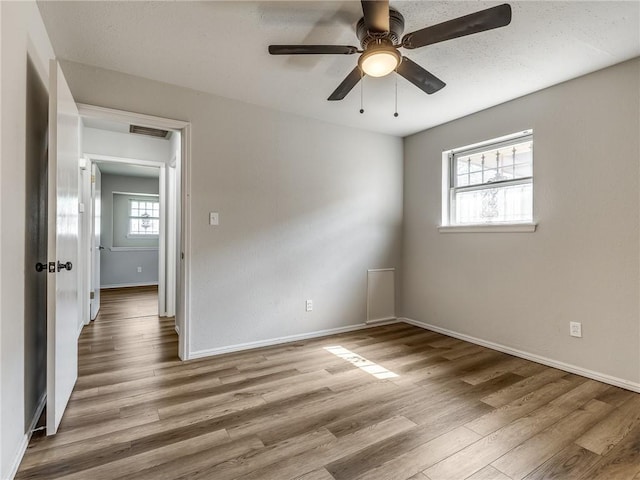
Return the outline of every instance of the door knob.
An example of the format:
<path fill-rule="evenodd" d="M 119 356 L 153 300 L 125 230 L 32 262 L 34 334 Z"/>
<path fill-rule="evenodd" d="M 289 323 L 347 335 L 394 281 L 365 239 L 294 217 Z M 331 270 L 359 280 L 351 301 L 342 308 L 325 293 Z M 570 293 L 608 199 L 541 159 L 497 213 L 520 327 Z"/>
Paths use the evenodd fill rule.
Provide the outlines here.
<path fill-rule="evenodd" d="M 58 261 L 57 264 L 57 271 L 59 272 L 63 269 L 70 271 L 72 270 L 72 263 L 69 261 L 65 263 Z"/>
<path fill-rule="evenodd" d="M 35 264 L 35 268 L 38 273 L 39 272 L 45 271 L 47 268 L 47 264 L 39 262 Z"/>

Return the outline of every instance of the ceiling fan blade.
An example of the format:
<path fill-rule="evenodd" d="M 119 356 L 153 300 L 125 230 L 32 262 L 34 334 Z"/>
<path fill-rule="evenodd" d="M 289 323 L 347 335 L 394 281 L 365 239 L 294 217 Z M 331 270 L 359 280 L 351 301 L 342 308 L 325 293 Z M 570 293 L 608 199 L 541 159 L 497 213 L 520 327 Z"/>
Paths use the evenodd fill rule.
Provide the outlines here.
<path fill-rule="evenodd" d="M 361 0 L 364 17 L 365 27 L 371 32 L 389 32 L 389 0 Z"/>
<path fill-rule="evenodd" d="M 329 101 L 335 101 L 344 99 L 349 92 L 353 89 L 362 78 L 362 73 L 357 65 L 347 76 L 336 89 L 328 98 Z"/>
<path fill-rule="evenodd" d="M 432 94 L 443 88 L 446 84 L 441 80 L 416 63 L 404 56 L 397 68 L 397 73 L 409 81 L 428 94 Z"/>
<path fill-rule="evenodd" d="M 325 45 L 269 45 L 268 50 L 271 55 L 289 55 L 312 54 L 343 54 L 350 55 L 358 52 L 357 47 L 351 46 Z"/>
<path fill-rule="evenodd" d="M 512 12 L 510 4 L 504 4 L 477 12 L 422 29 L 405 35 L 402 40 L 402 46 L 408 49 L 413 49 L 440 42 L 501 27 L 508 25 L 511 21 Z"/>

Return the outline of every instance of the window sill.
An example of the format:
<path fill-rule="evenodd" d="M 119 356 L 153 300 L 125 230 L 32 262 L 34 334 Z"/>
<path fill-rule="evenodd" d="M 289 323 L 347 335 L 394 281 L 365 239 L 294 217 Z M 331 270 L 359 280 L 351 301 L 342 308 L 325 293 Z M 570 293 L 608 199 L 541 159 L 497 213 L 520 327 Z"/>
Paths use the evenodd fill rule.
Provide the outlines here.
<path fill-rule="evenodd" d="M 109 247 L 110 252 L 111 251 L 117 252 L 130 251 L 157 251 L 159 247 Z"/>
<path fill-rule="evenodd" d="M 437 230 L 441 233 L 528 233 L 535 232 L 538 223 L 519 223 L 517 224 L 498 224 L 476 225 L 439 226 Z"/>

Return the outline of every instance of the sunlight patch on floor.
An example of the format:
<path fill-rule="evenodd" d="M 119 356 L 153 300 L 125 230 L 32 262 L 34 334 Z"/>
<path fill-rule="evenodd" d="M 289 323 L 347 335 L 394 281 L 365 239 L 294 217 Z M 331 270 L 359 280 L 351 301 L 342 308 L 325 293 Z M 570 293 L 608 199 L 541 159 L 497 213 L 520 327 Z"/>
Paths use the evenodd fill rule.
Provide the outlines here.
<path fill-rule="evenodd" d="M 339 345 L 335 346 L 324 347 L 325 350 L 349 362 L 368 373 L 379 379 L 393 378 L 398 377 L 398 375 L 375 363 L 370 361 L 359 355 Z"/>

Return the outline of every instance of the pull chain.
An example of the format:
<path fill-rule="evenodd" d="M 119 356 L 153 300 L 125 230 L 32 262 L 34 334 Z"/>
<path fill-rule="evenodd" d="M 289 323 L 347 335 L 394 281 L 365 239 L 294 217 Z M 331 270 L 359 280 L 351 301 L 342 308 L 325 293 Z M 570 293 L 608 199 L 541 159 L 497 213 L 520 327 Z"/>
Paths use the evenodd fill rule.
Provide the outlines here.
<path fill-rule="evenodd" d="M 362 70 L 360 71 L 361 75 L 361 79 L 360 81 L 361 89 L 360 87 L 361 92 L 360 97 L 360 103 L 361 103 L 359 112 L 362 114 L 364 113 L 363 102 L 363 92 L 364 74 Z"/>
<path fill-rule="evenodd" d="M 395 82 L 395 109 L 394 116 L 396 119 L 399 115 L 397 109 L 398 111 L 398 76 L 397 71 L 396 69 Z"/>

